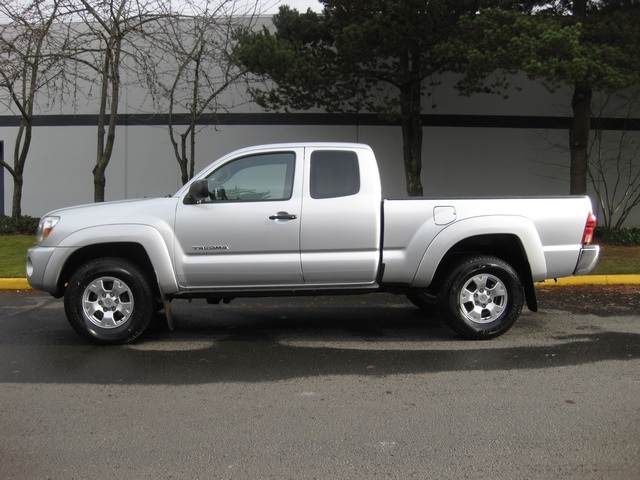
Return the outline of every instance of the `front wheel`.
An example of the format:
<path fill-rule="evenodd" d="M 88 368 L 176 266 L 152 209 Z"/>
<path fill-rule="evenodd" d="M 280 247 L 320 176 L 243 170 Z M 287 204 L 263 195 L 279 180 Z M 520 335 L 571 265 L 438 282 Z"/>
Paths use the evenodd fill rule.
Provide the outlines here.
<path fill-rule="evenodd" d="M 127 260 L 119 258 L 100 258 L 83 264 L 72 276 L 65 291 L 65 310 L 69 322 L 76 332 L 95 343 L 106 344 L 124 344 L 132 341 L 142 334 L 149 324 L 154 314 L 155 301 L 151 285 L 144 271 L 137 265 Z"/>
<path fill-rule="evenodd" d="M 473 256 L 464 259 L 454 265 L 450 273 L 442 284 L 440 298 L 440 309 L 445 321 L 452 329 L 465 338 L 474 339 L 491 339 L 503 334 L 511 328 L 521 313 L 524 302 L 524 291 L 517 272 L 508 264 L 500 259 L 490 256 Z"/>

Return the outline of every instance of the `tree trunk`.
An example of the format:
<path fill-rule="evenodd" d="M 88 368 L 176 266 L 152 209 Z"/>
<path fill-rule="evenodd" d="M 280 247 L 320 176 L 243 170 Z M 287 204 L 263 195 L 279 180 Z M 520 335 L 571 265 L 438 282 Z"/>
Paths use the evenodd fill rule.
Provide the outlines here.
<path fill-rule="evenodd" d="M 421 79 L 413 74 L 410 79 L 400 90 L 401 117 L 403 144 L 403 152 L 407 193 L 410 196 L 423 196 L 423 188 L 421 180 L 422 144 L 423 136 L 421 116 Z"/>
<path fill-rule="evenodd" d="M 190 134 L 190 156 L 189 163 L 190 167 L 189 174 L 189 179 L 193 178 L 195 173 L 195 137 L 196 131 L 195 118 Z"/>
<path fill-rule="evenodd" d="M 93 170 L 94 182 L 94 202 L 104 202 L 105 197 L 106 183 L 106 179 L 105 172 L 106 166 L 103 168 L 96 165 Z"/>
<path fill-rule="evenodd" d="M 13 183 L 13 192 L 12 217 L 17 218 L 21 217 L 21 203 L 22 195 L 23 179 L 22 175 L 15 175 Z"/>
<path fill-rule="evenodd" d="M 24 115 L 21 119 L 21 123 L 15 143 L 14 148 L 14 167 L 10 172 L 13 177 L 12 217 L 17 218 L 21 217 L 21 204 L 24 179 L 24 172 L 26 161 L 30 147 L 32 135 L 32 116 L 25 118 Z"/>
<path fill-rule="evenodd" d="M 181 147 L 180 156 L 178 160 L 179 166 L 180 166 L 181 176 L 182 185 L 185 185 L 189 180 L 187 151 L 186 147 L 187 139 L 187 133 L 183 133 L 181 136 Z"/>
<path fill-rule="evenodd" d="M 185 185 L 189 180 L 189 160 L 187 157 L 187 145 L 188 131 L 180 135 L 180 145 L 182 149 L 180 151 L 180 159 L 177 161 L 180 165 L 180 172 L 182 176 L 182 184 Z"/>
<path fill-rule="evenodd" d="M 407 194 L 410 196 L 423 196 L 423 188 L 421 182 L 421 162 L 422 140 L 422 127 L 419 115 L 417 120 L 414 118 L 403 119 L 402 125 L 404 165 L 405 169 Z"/>
<path fill-rule="evenodd" d="M 94 202 L 104 202 L 106 186 L 106 170 L 112 155 L 115 142 L 120 90 L 121 85 L 120 76 L 122 38 L 118 31 L 113 31 L 111 37 L 112 45 L 105 49 L 105 63 L 102 70 L 98 132 L 96 165 L 93 170 L 94 178 Z"/>
<path fill-rule="evenodd" d="M 588 149 L 591 114 L 591 105 L 592 91 L 590 85 L 575 85 L 571 105 L 572 105 L 573 115 L 569 136 L 570 150 L 570 194 L 575 195 L 587 195 Z M 573 0 L 573 16 L 577 21 L 581 21 L 587 14 L 587 0 Z"/>
<path fill-rule="evenodd" d="M 591 87 L 584 85 L 575 85 L 572 101 L 573 116 L 570 131 L 570 194 L 575 195 L 587 195 L 588 146 L 591 122 L 591 105 L 592 91 Z"/>

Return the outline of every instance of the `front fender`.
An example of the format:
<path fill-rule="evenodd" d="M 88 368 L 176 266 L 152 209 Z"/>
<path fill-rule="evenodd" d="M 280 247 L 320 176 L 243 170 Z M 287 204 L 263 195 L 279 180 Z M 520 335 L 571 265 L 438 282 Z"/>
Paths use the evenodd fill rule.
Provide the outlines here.
<path fill-rule="evenodd" d="M 542 244 L 534 224 L 531 220 L 520 216 L 506 215 L 502 216 L 488 216 L 468 218 L 455 222 L 440 231 L 426 249 L 423 254 L 412 283 L 413 287 L 428 287 L 432 281 L 439 266 L 445 256 L 453 246 L 468 238 L 484 235 L 513 235 L 517 237 L 523 246 L 526 257 L 531 269 L 531 273 L 533 281 L 540 281 L 546 279 L 546 263 Z"/>
<path fill-rule="evenodd" d="M 48 262 L 44 277 L 44 285 L 56 285 L 66 262 L 72 254 L 85 247 L 97 247 L 101 244 L 134 243 L 141 245 L 146 252 L 152 265 L 159 287 L 164 294 L 178 293 L 179 289 L 173 266 L 171 254 L 172 245 L 167 245 L 164 238 L 156 228 L 147 225 L 131 224 L 123 224 L 119 225 L 103 225 L 90 227 L 73 232 L 63 239 L 55 249 Z"/>

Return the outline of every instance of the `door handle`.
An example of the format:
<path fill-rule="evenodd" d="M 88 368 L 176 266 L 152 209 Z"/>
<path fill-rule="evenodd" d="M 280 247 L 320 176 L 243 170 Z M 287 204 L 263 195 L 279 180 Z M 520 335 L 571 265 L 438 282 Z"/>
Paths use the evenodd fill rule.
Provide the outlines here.
<path fill-rule="evenodd" d="M 270 221 L 271 220 L 292 220 L 297 219 L 297 215 L 291 214 L 287 212 L 278 212 L 274 215 L 269 216 Z"/>

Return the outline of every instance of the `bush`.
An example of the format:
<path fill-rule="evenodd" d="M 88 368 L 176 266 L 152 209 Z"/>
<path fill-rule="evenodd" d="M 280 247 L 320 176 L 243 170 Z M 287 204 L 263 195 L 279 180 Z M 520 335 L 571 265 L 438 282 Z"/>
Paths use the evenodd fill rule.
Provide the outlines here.
<path fill-rule="evenodd" d="M 1 215 L 0 218 L 0 235 L 36 235 L 39 221 L 39 218 L 29 217 L 31 216 L 12 217 Z"/>
<path fill-rule="evenodd" d="M 602 243 L 613 245 L 630 246 L 636 246 L 640 245 L 640 228 L 636 227 L 611 228 L 609 227 L 596 227 L 595 232 L 595 238 Z"/>

